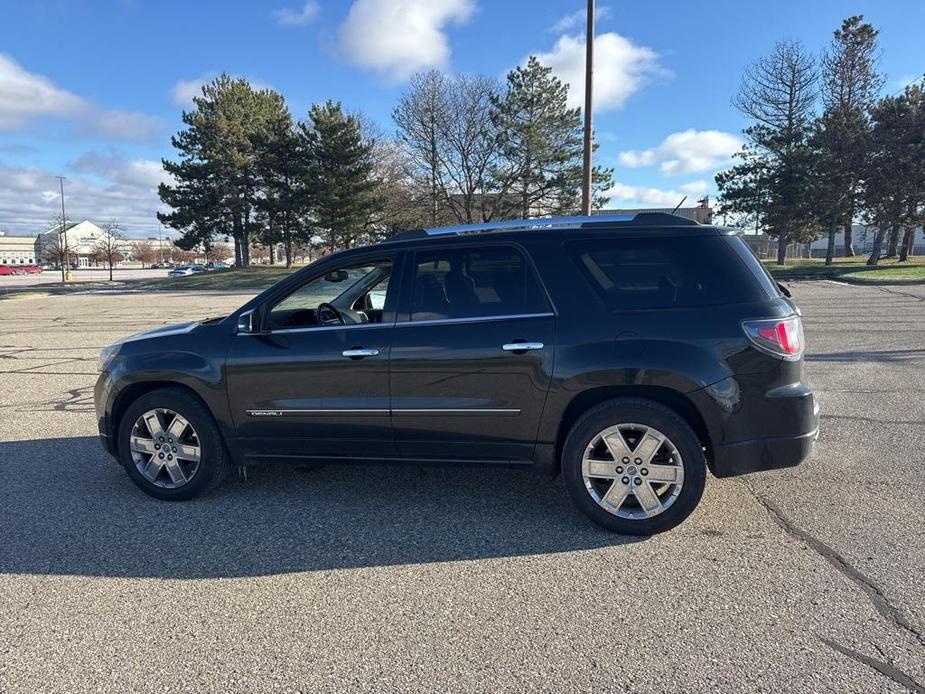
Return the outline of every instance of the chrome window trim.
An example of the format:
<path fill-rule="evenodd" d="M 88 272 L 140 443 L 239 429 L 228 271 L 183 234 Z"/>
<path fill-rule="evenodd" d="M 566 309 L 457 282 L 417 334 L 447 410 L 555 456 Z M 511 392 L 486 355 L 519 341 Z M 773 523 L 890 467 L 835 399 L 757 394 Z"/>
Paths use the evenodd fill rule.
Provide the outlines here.
<path fill-rule="evenodd" d="M 451 324 L 456 324 L 508 320 L 533 318 L 554 317 L 554 312 L 547 312 L 520 314 L 510 314 L 491 316 L 482 316 L 458 318 L 433 319 L 419 320 L 403 320 L 396 323 L 396 327 L 402 327 L 422 325 Z"/>
<path fill-rule="evenodd" d="M 263 333 L 236 333 L 239 334 L 248 335 L 287 334 L 309 332 L 316 332 L 360 328 L 389 328 L 393 327 L 393 323 L 364 323 L 340 325 L 322 326 L 310 326 L 295 328 L 273 329 Z"/>

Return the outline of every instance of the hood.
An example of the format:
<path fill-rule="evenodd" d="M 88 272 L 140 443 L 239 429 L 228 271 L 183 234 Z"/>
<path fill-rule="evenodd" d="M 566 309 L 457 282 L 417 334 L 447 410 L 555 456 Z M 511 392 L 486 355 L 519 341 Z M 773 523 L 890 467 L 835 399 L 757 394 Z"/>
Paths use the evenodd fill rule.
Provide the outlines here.
<path fill-rule="evenodd" d="M 194 329 L 201 324 L 202 321 L 194 321 L 185 323 L 168 325 L 141 331 L 121 339 L 114 344 L 116 344 L 156 337 L 189 333 Z"/>

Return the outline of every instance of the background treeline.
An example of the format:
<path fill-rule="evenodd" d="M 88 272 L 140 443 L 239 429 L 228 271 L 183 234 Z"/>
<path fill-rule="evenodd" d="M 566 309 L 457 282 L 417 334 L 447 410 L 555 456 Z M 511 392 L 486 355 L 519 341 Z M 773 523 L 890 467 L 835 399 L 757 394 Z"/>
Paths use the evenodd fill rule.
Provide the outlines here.
<path fill-rule="evenodd" d="M 576 212 L 579 208 L 582 155 L 582 120 L 580 110 L 567 108 L 567 87 L 533 57 L 525 65 L 510 71 L 504 84 L 484 76 L 450 77 L 434 70 L 415 75 L 393 111 L 395 135 L 386 135 L 361 114 L 346 111 L 339 102 L 314 104 L 303 121 L 293 118 L 282 95 L 270 89 L 256 90 L 248 81 L 223 75 L 204 87 L 192 110 L 183 113 L 184 129 L 171 138 L 179 159 L 162 163 L 174 182 L 160 185 L 159 196 L 172 210 L 157 217 L 183 234 L 176 244 L 183 248 L 203 247 L 206 251 L 220 238 L 233 238 L 237 265 L 247 267 L 254 246 L 283 247 L 287 265 L 292 263 L 295 248 L 315 244 L 332 251 L 378 240 L 402 229 Z M 594 173 L 595 207 L 607 203 L 602 193 L 612 185 L 612 170 L 597 168 Z"/>
<path fill-rule="evenodd" d="M 868 264 L 874 266 L 883 254 L 905 260 L 912 248 L 915 227 L 922 225 L 925 209 L 925 81 L 911 84 L 898 92 L 882 97 L 884 80 L 878 69 L 878 31 L 860 16 L 846 18 L 821 56 L 814 56 L 796 41 L 778 42 L 772 53 L 745 69 L 740 91 L 732 103 L 752 122 L 744 131 L 746 142 L 733 167 L 716 175 L 720 196 L 720 214 L 730 215 L 737 226 L 758 227 L 778 240 L 778 264 L 784 264 L 787 243 L 807 242 L 824 235 L 828 238 L 826 264 L 832 263 L 837 231 L 844 231 L 846 255 L 854 255 L 850 226 L 857 219 L 878 229 Z"/>

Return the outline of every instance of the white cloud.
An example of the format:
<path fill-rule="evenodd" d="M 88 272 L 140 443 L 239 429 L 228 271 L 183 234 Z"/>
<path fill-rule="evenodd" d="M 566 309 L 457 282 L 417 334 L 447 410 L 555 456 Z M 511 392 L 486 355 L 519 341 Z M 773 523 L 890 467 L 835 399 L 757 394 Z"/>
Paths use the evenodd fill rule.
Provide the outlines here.
<path fill-rule="evenodd" d="M 451 52 L 445 31 L 447 24 L 466 22 L 475 10 L 474 0 L 355 0 L 340 30 L 340 47 L 346 57 L 357 65 L 372 69 L 393 80 L 405 79 L 421 69 L 444 67 L 448 63 Z"/>
<path fill-rule="evenodd" d="M 71 92 L 56 86 L 46 77 L 27 71 L 9 56 L 0 54 L 0 131 L 18 131 L 26 129 L 42 118 L 54 118 L 70 121 L 75 127 L 78 134 L 129 140 L 146 140 L 161 128 L 161 121 L 155 117 L 135 112 L 106 110 Z"/>
<path fill-rule="evenodd" d="M 307 0 L 299 9 L 286 8 L 278 9 L 273 13 L 279 25 L 290 27 L 298 27 L 305 26 L 314 21 L 317 17 L 320 11 L 318 3 L 313 0 Z"/>
<path fill-rule="evenodd" d="M 180 80 L 174 84 L 170 91 L 170 95 L 173 102 L 177 105 L 184 107 L 193 105 L 193 101 L 194 97 L 200 96 L 202 86 L 213 78 L 206 76 L 202 76 L 188 80 Z"/>
<path fill-rule="evenodd" d="M 65 190 L 68 218 L 78 219 L 104 220 L 117 217 L 130 234 L 145 235 L 157 230 L 156 212 L 165 209 L 158 198 L 156 187 L 159 182 L 169 180 L 159 161 L 140 159 L 125 159 L 114 153 L 89 152 L 78 159 L 68 170 Z M 44 230 L 60 211 L 60 198 L 55 175 L 60 172 L 34 167 L 14 167 L 0 164 L 0 217 L 12 233 L 34 233 Z"/>
<path fill-rule="evenodd" d="M 29 125 L 35 116 L 71 117 L 83 112 L 87 105 L 80 97 L 57 87 L 49 80 L 43 76 L 27 72 L 10 57 L 0 54 L 0 130 L 20 130 Z"/>
<path fill-rule="evenodd" d="M 659 63 L 657 53 L 648 47 L 637 45 L 613 31 L 596 35 L 594 49 L 594 106 L 597 111 L 621 108 L 628 97 L 637 91 L 651 79 L 669 74 Z M 550 52 L 535 54 L 542 64 L 551 67 L 558 78 L 570 85 L 568 101 L 570 107 L 582 106 L 584 95 L 585 65 L 585 41 L 582 35 L 563 35 L 558 39 Z"/>
<path fill-rule="evenodd" d="M 202 86 L 217 78 L 218 74 L 214 72 L 209 72 L 188 80 L 180 80 L 175 83 L 169 92 L 171 99 L 175 104 L 184 108 L 188 108 L 194 105 L 194 98 L 202 95 Z M 272 89 L 271 85 L 262 81 L 248 78 L 249 83 L 256 90 Z"/>
<path fill-rule="evenodd" d="M 581 9 L 561 17 L 556 23 L 549 28 L 549 31 L 558 34 L 564 34 L 577 30 L 584 29 L 586 25 L 587 9 Z M 599 21 L 611 16 L 611 9 L 607 6 L 597 6 L 595 9 L 595 25 Z"/>
<path fill-rule="evenodd" d="M 616 182 L 604 195 L 610 198 L 607 206 L 611 208 L 626 208 L 630 209 L 651 207 L 658 208 L 673 208 L 679 204 L 684 197 L 707 192 L 710 186 L 706 181 L 695 181 L 684 185 L 676 190 L 645 186 L 637 186 Z"/>
<path fill-rule="evenodd" d="M 703 171 L 717 167 L 726 162 L 742 147 L 742 140 L 734 134 L 714 130 L 700 131 L 689 129 L 684 131 L 670 134 L 664 141 L 654 148 L 642 150 L 632 150 L 620 152 L 619 161 L 623 166 L 634 168 L 658 164 L 662 173 L 666 175 L 682 174 Z"/>

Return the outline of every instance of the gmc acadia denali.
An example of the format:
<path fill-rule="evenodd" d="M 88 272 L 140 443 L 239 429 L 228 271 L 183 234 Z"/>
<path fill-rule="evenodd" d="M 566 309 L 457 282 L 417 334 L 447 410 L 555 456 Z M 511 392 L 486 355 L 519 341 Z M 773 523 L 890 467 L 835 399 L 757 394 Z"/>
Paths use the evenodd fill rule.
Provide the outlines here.
<path fill-rule="evenodd" d="M 707 468 L 718 478 L 796 465 L 809 454 L 818 431 L 818 405 L 803 373 L 803 334 L 799 312 L 732 229 L 701 225 L 671 214 L 645 214 L 542 219 L 409 231 L 380 244 L 333 254 L 280 281 L 228 317 L 155 329 L 129 337 L 102 350 L 95 400 L 101 441 L 143 491 L 162 500 L 188 500 L 217 486 L 229 466 L 281 463 L 466 464 L 521 466 L 561 475 L 575 505 L 595 522 L 619 533 L 646 535 L 674 528 L 694 510 L 703 492 Z"/>

